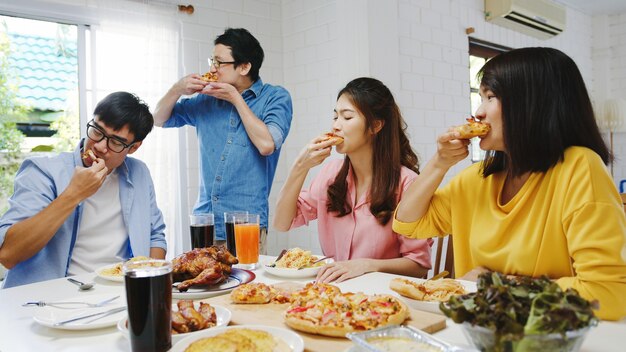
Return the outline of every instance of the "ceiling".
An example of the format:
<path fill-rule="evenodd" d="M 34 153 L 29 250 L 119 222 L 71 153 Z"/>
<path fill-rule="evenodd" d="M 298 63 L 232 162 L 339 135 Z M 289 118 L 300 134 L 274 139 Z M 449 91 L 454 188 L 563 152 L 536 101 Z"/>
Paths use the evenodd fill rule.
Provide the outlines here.
<path fill-rule="evenodd" d="M 572 8 L 589 15 L 617 14 L 626 13 L 626 0 L 596 0 L 592 1 L 588 0 L 554 0 L 570 8 Z"/>

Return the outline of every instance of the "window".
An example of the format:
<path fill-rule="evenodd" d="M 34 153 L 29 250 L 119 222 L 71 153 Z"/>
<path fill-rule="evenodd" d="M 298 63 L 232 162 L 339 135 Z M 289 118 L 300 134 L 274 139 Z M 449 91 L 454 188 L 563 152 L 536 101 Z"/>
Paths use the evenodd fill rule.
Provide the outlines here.
<path fill-rule="evenodd" d="M 13 179 L 24 157 L 34 152 L 56 152 L 73 150 L 80 136 L 80 127 L 79 107 L 83 105 L 79 98 L 80 73 L 84 68 L 79 67 L 79 63 L 84 61 L 85 46 L 81 41 L 89 27 L 83 25 L 69 24 L 0 15 L 0 213 L 7 209 L 7 198 L 13 193 Z"/>
<path fill-rule="evenodd" d="M 3 83 L 9 92 L 4 98 L 11 100 L 10 104 L 12 108 L 2 112 L 0 118 L 2 122 L 13 124 L 24 136 L 20 146 L 23 152 L 38 151 L 67 151 L 73 149 L 80 135 L 79 120 L 79 45 L 78 41 L 79 25 L 67 24 L 16 17 L 0 16 L 1 32 L 6 57 L 4 61 L 5 79 Z"/>
<path fill-rule="evenodd" d="M 479 94 L 480 82 L 477 81 L 476 76 L 478 72 L 487 61 L 489 59 L 503 52 L 511 50 L 510 48 L 486 42 L 470 37 L 469 39 L 470 91 L 471 110 L 472 114 L 477 110 L 481 102 Z M 484 159 L 485 151 L 481 150 L 479 146 L 479 140 L 477 137 L 471 140 L 471 150 L 472 162 L 476 162 Z"/>

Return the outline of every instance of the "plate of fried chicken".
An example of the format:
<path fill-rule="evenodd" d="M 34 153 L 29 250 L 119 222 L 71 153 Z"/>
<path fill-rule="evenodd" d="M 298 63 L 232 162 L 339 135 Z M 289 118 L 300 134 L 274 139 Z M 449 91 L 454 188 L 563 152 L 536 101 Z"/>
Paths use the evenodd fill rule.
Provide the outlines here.
<path fill-rule="evenodd" d="M 204 248 L 196 248 L 180 255 L 172 260 L 174 285 L 173 286 L 173 298 L 182 299 L 196 299 L 209 297 L 227 292 L 242 284 L 250 282 L 255 279 L 255 273 L 244 269 L 232 268 L 232 265 L 237 264 L 238 260 L 223 246 L 212 246 Z"/>
<path fill-rule="evenodd" d="M 176 304 L 172 304 L 172 344 L 176 343 L 182 339 L 195 333 L 211 328 L 225 326 L 229 324 L 231 317 L 231 312 L 227 309 L 223 307 L 202 302 L 195 302 L 191 300 L 179 300 Z M 117 328 L 124 336 L 128 337 L 128 318 L 126 317 L 118 321 Z"/>

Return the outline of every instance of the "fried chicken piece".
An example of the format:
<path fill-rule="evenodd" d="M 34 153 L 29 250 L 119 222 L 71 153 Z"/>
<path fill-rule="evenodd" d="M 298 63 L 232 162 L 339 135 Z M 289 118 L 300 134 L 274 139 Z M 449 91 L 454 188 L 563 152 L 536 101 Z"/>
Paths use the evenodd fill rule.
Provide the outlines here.
<path fill-rule="evenodd" d="M 189 331 L 196 331 L 204 328 L 206 324 L 206 319 L 195 309 L 193 301 L 189 300 L 182 300 L 177 303 L 181 316 L 186 320 Z"/>
<path fill-rule="evenodd" d="M 200 302 L 199 312 L 206 321 L 206 322 L 205 326 L 201 329 L 212 327 L 216 325 L 217 325 L 217 316 L 215 310 L 215 308 L 210 305 L 211 304 Z"/>
<path fill-rule="evenodd" d="M 172 333 L 174 333 L 174 331 L 178 333 L 185 333 L 190 332 L 189 328 L 187 325 L 187 321 L 180 312 L 181 311 L 175 311 L 177 312 L 172 312 Z"/>

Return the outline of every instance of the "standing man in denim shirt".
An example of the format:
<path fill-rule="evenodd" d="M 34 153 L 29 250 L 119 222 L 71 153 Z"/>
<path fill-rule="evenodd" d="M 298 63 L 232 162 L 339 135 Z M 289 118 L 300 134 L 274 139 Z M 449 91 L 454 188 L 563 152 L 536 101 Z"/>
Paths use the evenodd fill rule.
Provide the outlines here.
<path fill-rule="evenodd" d="M 284 88 L 263 83 L 258 73 L 264 58 L 263 50 L 256 38 L 243 28 L 235 29 L 230 28 L 216 38 L 213 56 L 209 59 L 211 72 L 219 78 L 217 82 L 205 82 L 199 74 L 190 74 L 174 84 L 158 104 L 154 116 L 156 126 L 170 127 L 195 126 L 200 148 L 200 191 L 193 213 L 210 212 L 215 213 L 215 229 L 216 239 L 226 239 L 222 212 L 242 210 L 260 214 L 261 228 L 261 253 L 265 253 L 265 242 L 268 220 L 268 199 L 282 145 L 289 132 L 292 116 L 292 104 L 290 95 Z M 183 95 L 190 95 L 200 92 L 195 97 L 178 100 Z"/>
<path fill-rule="evenodd" d="M 15 179 L 14 193 L 9 200 L 10 209 L 0 218 L 0 263 L 9 268 L 3 288 L 67 276 L 93 272 L 98 267 L 119 262 L 134 256 L 148 256 L 161 259 L 165 257 L 166 245 L 162 215 L 156 203 L 154 186 L 149 171 L 144 163 L 127 155 L 135 152 L 153 127 L 153 118 L 147 105 L 134 95 L 126 92 L 116 92 L 107 96 L 96 106 L 93 118 L 87 125 L 87 138 L 81 141 L 73 153 L 66 152 L 55 156 L 41 156 L 25 159 Z"/>

